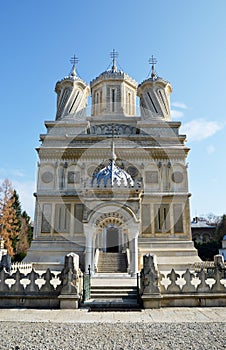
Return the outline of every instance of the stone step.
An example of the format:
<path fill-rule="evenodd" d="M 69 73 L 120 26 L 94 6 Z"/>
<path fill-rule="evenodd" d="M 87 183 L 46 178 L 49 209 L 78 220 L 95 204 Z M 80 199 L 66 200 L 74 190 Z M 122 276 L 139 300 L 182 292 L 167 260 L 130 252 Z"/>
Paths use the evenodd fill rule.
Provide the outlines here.
<path fill-rule="evenodd" d="M 116 264 L 114 265 L 118 264 L 118 266 L 121 262 L 121 264 L 125 264 L 126 266 L 126 262 L 124 260 L 120 261 L 119 260 L 115 261 L 116 260 L 111 260 L 103 261 L 104 260 L 100 261 L 98 265 L 107 265 Z"/>
<path fill-rule="evenodd" d="M 91 287 L 91 290 L 97 292 L 107 292 L 109 293 L 114 292 L 118 292 L 116 291 L 123 292 L 121 291 L 129 293 L 130 292 L 134 292 L 136 291 L 136 287 L 122 287 L 124 288 L 117 286 L 116 287 L 114 286 L 109 287 L 111 286 L 107 287 L 109 288 L 105 288 L 102 286 L 95 286 Z"/>
<path fill-rule="evenodd" d="M 119 293 L 111 293 L 109 294 L 105 293 L 101 294 L 97 293 L 92 293 L 91 291 L 91 295 L 90 297 L 91 299 L 100 300 L 110 299 L 114 300 L 121 299 L 134 299 L 134 301 L 137 297 L 137 294 Z"/>
<path fill-rule="evenodd" d="M 136 277 L 132 277 L 127 273 L 123 273 L 119 272 L 121 273 L 95 273 L 94 277 L 93 275 L 92 278 L 92 285 L 99 286 L 104 286 L 108 285 L 113 286 L 135 286 L 137 278 Z"/>
<path fill-rule="evenodd" d="M 98 268 L 98 272 L 103 273 L 117 273 L 126 272 L 126 267 L 125 269 L 119 268 L 108 268 L 110 269 L 104 268 Z"/>
<path fill-rule="evenodd" d="M 99 312 L 104 311 L 131 311 L 142 311 L 142 309 L 140 303 L 136 300 L 127 300 L 120 299 L 116 300 L 105 300 L 99 301 L 91 300 L 87 302 L 85 302 L 84 306 L 89 308 L 90 311 L 95 311 Z"/>
<path fill-rule="evenodd" d="M 91 289 L 91 298 L 94 299 L 116 299 L 121 298 L 132 299 L 136 299 L 137 297 L 137 289 L 136 287 L 120 286 L 92 286 Z"/>
<path fill-rule="evenodd" d="M 126 254 L 124 253 L 108 253 L 100 252 L 98 264 L 98 272 L 101 273 L 109 273 L 114 272 L 112 273 L 121 272 L 125 272 L 127 271 L 127 267 Z"/>
<path fill-rule="evenodd" d="M 95 287 L 91 287 L 91 293 L 95 293 L 104 294 L 104 293 L 113 294 L 123 293 L 128 294 L 136 294 L 136 288 L 124 287 L 124 288 L 116 286 L 117 287 L 111 286 L 113 287 L 104 288 L 103 286 L 97 287 L 99 286 L 93 286 Z"/>
<path fill-rule="evenodd" d="M 141 306 L 140 301 L 137 295 L 136 279 L 131 277 L 126 274 L 118 274 L 118 279 L 118 280 L 113 279 L 112 276 L 117 276 L 116 274 L 110 274 L 98 274 L 98 277 L 92 278 L 91 287 L 90 299 L 84 303 L 84 307 L 88 307 L 90 311 L 141 311 Z M 101 278 L 104 276 L 104 279 Z"/>

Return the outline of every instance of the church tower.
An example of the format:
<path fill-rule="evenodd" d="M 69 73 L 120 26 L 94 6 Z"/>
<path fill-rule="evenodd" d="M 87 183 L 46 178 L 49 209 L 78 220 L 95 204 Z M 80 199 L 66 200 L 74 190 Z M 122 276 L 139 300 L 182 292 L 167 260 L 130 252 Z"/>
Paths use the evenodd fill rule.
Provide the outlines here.
<path fill-rule="evenodd" d="M 90 89 L 88 85 L 81 79 L 77 76 L 76 69 L 76 63 L 78 63 L 78 60 L 75 56 L 70 60 L 73 65 L 70 75 L 64 78 L 56 83 L 55 91 L 57 94 L 57 104 L 56 121 L 63 118 L 68 117 L 74 118 L 73 117 L 85 116 L 86 112 L 88 97 L 90 93 Z"/>
<path fill-rule="evenodd" d="M 45 121 L 46 134 L 41 135 L 41 145 L 37 150 L 39 158 L 34 229 L 34 239 L 25 261 L 33 262 L 39 269 L 45 266 L 61 269 L 66 254 L 73 252 L 79 255 L 80 266 L 83 271 L 88 271 L 90 266 L 92 274 L 104 272 L 111 252 L 124 261 L 124 267 L 116 271 L 112 265 L 112 272 L 123 272 L 133 276 L 141 269 L 144 254 L 150 253 L 155 254 L 159 269 L 167 271 L 173 267 L 177 269 L 185 269 L 199 260 L 191 238 L 188 179 L 186 160 L 189 150 L 185 143 L 187 136 L 180 134 L 180 122 L 171 121 L 170 110 L 170 94 L 172 90 L 170 83 L 159 77 L 155 70 L 155 58 L 151 58 L 152 69 L 150 77 L 138 85 L 130 76 L 117 68 L 117 53 L 113 49 L 111 69 L 103 72 L 88 85 L 77 76 L 75 64 L 78 62 L 75 56 L 72 60 L 73 65 L 70 75 L 57 82 L 55 90 L 57 94 L 57 109 L 55 121 Z M 86 108 L 90 89 L 92 97 L 92 108 L 91 115 L 87 115 Z M 136 97 L 140 97 L 140 115 L 136 113 Z"/>
<path fill-rule="evenodd" d="M 92 100 L 92 116 L 110 116 L 110 117 L 118 115 L 129 116 L 134 116 L 136 113 L 136 106 L 137 84 L 131 77 L 119 69 L 118 71 L 116 59 L 118 57 L 118 53 L 114 50 L 111 54 L 113 60 L 111 69 L 106 71 L 99 75 L 96 79 L 92 80 L 90 84 L 91 88 Z"/>
<path fill-rule="evenodd" d="M 151 77 L 145 80 L 139 85 L 138 90 L 138 95 L 140 99 L 140 107 L 142 116 L 146 117 L 150 117 L 167 121 L 171 120 L 170 115 L 170 94 L 172 90 L 170 83 L 161 78 L 156 75 L 154 64 L 155 66 L 156 61 L 153 56 L 149 61 L 152 65 Z"/>

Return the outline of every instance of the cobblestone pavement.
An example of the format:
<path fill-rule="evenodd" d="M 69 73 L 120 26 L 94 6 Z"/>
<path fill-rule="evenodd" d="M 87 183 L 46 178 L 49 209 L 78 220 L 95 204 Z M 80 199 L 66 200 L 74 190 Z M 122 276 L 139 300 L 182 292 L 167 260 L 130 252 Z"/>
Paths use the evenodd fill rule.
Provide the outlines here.
<path fill-rule="evenodd" d="M 165 308 L 157 310 L 144 310 L 140 312 L 89 312 L 85 310 L 54 310 L 0 309 L 0 316 L 1 337 L 0 350 L 84 350 L 128 350 L 137 350 L 141 349 L 154 350 L 185 350 L 189 349 L 196 350 L 226 350 L 226 308 Z"/>
<path fill-rule="evenodd" d="M 86 350 L 93 349 L 97 350 L 101 349 L 106 350 L 137 350 L 142 349 L 153 350 L 151 349 L 166 350 L 170 349 L 177 350 L 184 350 L 188 349 L 203 350 L 221 350 L 226 349 L 226 323 L 134 323 L 90 323 L 62 324 L 54 323 L 1 322 L 1 340 L 0 349 L 5 350 L 11 349 L 16 350 L 42 350 L 46 349 L 51 350 L 75 350 Z"/>

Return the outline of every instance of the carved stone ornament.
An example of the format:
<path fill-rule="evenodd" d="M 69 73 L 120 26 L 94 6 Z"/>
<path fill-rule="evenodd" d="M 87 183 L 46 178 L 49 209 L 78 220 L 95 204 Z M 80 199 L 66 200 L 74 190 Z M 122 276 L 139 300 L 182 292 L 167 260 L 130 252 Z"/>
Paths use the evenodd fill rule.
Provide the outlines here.
<path fill-rule="evenodd" d="M 41 180 L 45 183 L 49 183 L 53 181 L 53 174 L 49 171 L 47 171 L 43 173 L 41 177 Z"/>
<path fill-rule="evenodd" d="M 127 171 L 129 174 L 130 175 L 134 178 L 135 177 L 138 175 L 138 169 L 137 168 L 133 166 L 129 166 L 127 169 Z"/>
<path fill-rule="evenodd" d="M 172 181 L 176 183 L 180 183 L 183 182 L 184 177 L 182 172 L 178 171 L 174 171 L 176 172 L 173 172 L 172 177 Z"/>
<path fill-rule="evenodd" d="M 157 184 L 158 182 L 158 171 L 146 171 L 145 174 L 145 179 L 146 183 L 153 184 Z"/>

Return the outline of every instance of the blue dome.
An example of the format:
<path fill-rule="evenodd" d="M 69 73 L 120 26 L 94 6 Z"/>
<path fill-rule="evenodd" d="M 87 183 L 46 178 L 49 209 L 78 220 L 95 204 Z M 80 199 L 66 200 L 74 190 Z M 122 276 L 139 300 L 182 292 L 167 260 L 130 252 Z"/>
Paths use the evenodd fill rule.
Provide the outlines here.
<path fill-rule="evenodd" d="M 109 185 L 112 187 L 115 185 L 119 186 L 123 185 L 126 187 L 132 187 L 134 186 L 134 182 L 132 178 L 127 172 L 120 168 L 116 165 L 114 159 L 110 160 L 110 164 L 99 171 L 93 175 L 92 181 L 91 184 L 92 186 L 96 183 L 98 187 L 102 184 L 106 187 Z"/>

